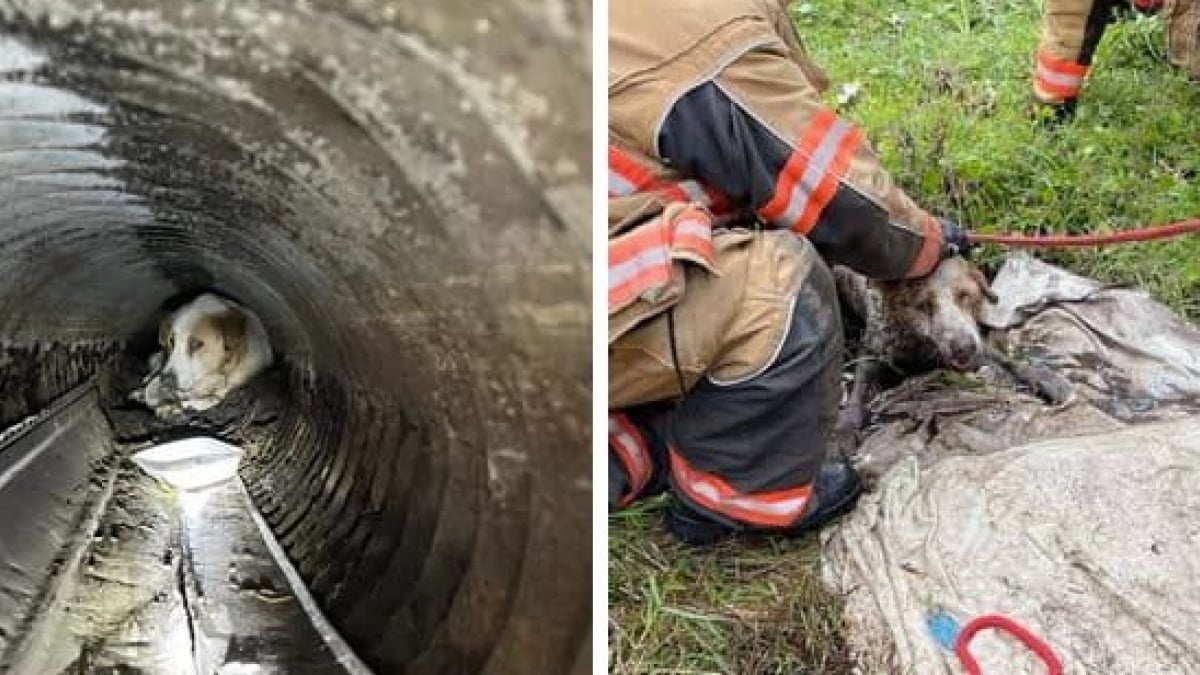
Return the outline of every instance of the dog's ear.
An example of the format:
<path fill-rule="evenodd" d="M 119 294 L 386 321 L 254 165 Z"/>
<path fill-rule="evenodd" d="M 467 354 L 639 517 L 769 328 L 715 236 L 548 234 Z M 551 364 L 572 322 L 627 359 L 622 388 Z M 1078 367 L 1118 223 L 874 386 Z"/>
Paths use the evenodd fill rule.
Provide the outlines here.
<path fill-rule="evenodd" d="M 247 349 L 247 321 L 245 315 L 238 311 L 230 309 L 214 317 L 214 325 L 221 335 L 225 351 L 222 360 L 222 366 L 235 362 L 241 361 Z"/>
<path fill-rule="evenodd" d="M 171 343 L 173 338 L 173 334 L 172 330 L 174 318 L 174 313 L 168 313 L 161 321 L 159 325 L 158 339 L 159 345 L 169 352 L 173 346 Z"/>
<path fill-rule="evenodd" d="M 995 304 L 999 302 L 999 298 L 990 287 L 990 284 L 985 275 L 977 268 L 971 267 L 971 275 L 983 295 L 990 303 Z"/>

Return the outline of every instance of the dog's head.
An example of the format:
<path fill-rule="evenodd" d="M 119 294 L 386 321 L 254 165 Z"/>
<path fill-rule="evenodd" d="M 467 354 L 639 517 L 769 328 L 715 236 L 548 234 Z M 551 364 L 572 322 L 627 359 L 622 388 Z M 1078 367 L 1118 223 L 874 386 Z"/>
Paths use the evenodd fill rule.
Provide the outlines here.
<path fill-rule="evenodd" d="M 942 261 L 933 273 L 921 279 L 887 283 L 883 285 L 883 297 L 890 324 L 898 327 L 930 344 L 942 364 L 958 370 L 969 370 L 977 365 L 984 345 L 978 322 L 984 302 L 998 301 L 982 271 L 961 257 L 952 257 Z"/>
<path fill-rule="evenodd" d="M 161 370 L 150 379 L 145 388 L 145 402 L 153 407 L 168 403 L 179 403 L 187 407 L 202 409 L 218 402 L 230 389 L 230 376 L 245 359 L 248 347 L 248 318 L 241 309 L 214 295 L 203 295 L 162 320 L 159 330 L 159 342 L 164 354 Z"/>

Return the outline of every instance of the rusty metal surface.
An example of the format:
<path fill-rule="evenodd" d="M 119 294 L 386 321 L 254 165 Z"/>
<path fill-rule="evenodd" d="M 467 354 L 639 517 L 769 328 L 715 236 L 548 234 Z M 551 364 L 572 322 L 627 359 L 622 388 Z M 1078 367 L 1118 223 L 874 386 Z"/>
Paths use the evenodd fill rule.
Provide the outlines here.
<path fill-rule="evenodd" d="M 251 448 L 244 474 L 250 493 L 334 625 L 377 672 L 586 672 L 590 649 L 589 266 L 589 5 L 565 2 L 446 3 L 91 0 L 1 0 L 0 10 L 0 335 L 13 379 L 45 390 L 5 398 L 6 414 L 19 417 L 89 373 L 110 379 L 114 350 L 145 348 L 157 307 L 177 294 L 213 288 L 244 302 L 263 318 L 282 359 L 287 401 L 274 436 Z"/>

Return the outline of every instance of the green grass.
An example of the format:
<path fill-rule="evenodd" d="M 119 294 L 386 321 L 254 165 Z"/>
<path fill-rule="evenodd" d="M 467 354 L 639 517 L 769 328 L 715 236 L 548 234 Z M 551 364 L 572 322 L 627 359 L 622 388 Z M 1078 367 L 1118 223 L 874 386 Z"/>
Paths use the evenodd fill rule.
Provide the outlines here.
<path fill-rule="evenodd" d="M 863 91 L 842 113 L 860 124 L 901 186 L 925 208 L 981 231 L 1078 233 L 1130 228 L 1200 216 L 1200 88 L 1165 62 L 1161 22 L 1145 18 L 1117 23 L 1106 33 L 1074 123 L 1055 128 L 1034 123 L 1029 115 L 1031 54 L 1039 31 L 1038 3 L 999 0 L 915 1 L 900 3 L 821 0 L 794 4 L 793 14 L 810 51 L 835 83 L 859 82 Z M 1200 317 L 1200 236 L 1164 242 L 1064 253 L 1044 253 L 1043 257 L 1106 281 L 1139 285 L 1190 318 Z M 983 259 L 994 264 L 1004 252 L 989 249 Z"/>
<path fill-rule="evenodd" d="M 862 126 L 898 182 L 925 208 L 985 232 L 1082 232 L 1131 227 L 1200 216 L 1200 88 L 1165 63 L 1161 25 L 1153 18 L 1124 22 L 1108 29 L 1075 122 L 1053 130 L 1033 123 L 1028 115 L 1030 62 L 1039 29 L 1039 5 L 1031 0 L 906 0 L 816 0 L 796 2 L 793 15 L 810 52 L 832 78 L 831 102 L 841 83 L 858 82 L 862 92 L 842 113 Z M 791 543 L 732 544 L 699 553 L 678 546 L 661 529 L 661 501 L 653 501 L 610 518 L 610 660 L 613 673 L 848 673 L 837 600 L 822 590 L 817 577 L 818 550 L 813 538 Z M 1090 276 L 1143 287 L 1181 313 L 1200 319 L 1200 236 L 1166 242 L 1041 256 Z M 1004 252 L 985 249 L 981 259 L 994 266 Z"/>
<path fill-rule="evenodd" d="M 812 538 L 792 542 L 776 541 L 734 542 L 699 550 L 687 549 L 661 529 L 662 499 L 653 499 L 610 518 L 609 544 L 610 644 L 611 672 L 624 674 L 741 673 L 784 673 L 802 675 L 847 672 L 849 663 L 840 639 L 840 610 L 835 600 L 826 593 L 815 574 L 818 551 Z"/>

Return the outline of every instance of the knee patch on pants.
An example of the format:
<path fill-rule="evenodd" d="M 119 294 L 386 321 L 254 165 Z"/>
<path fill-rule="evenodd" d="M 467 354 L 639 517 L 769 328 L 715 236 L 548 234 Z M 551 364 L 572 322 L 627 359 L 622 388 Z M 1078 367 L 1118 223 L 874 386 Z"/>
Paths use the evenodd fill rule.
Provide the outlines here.
<path fill-rule="evenodd" d="M 736 380 L 704 379 L 685 397 L 672 417 L 670 453 L 671 481 L 676 495 L 694 508 L 731 525 L 771 528 L 792 525 L 805 513 L 811 502 L 811 483 L 827 454 L 830 432 L 840 397 L 842 335 L 835 288 L 828 268 L 818 262 L 792 301 L 784 333 L 776 351 L 763 369 Z"/>

